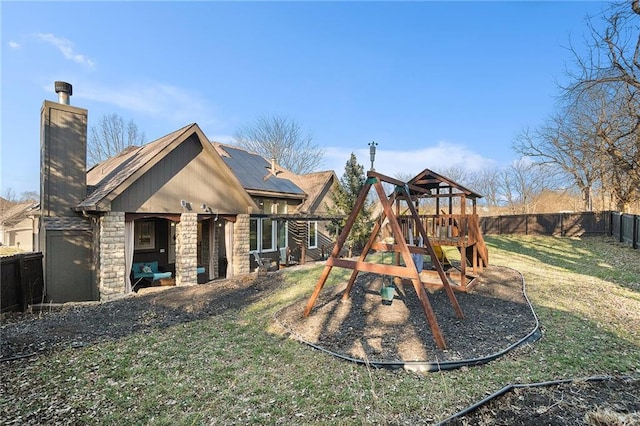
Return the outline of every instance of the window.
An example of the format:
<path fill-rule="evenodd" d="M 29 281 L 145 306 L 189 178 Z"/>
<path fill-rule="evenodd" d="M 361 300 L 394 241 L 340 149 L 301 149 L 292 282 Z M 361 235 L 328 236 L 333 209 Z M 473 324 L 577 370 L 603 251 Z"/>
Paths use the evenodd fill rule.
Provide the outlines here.
<path fill-rule="evenodd" d="M 308 247 L 311 248 L 317 248 L 318 246 L 317 220 L 312 222 L 308 222 Z"/>
<path fill-rule="evenodd" d="M 262 226 L 262 243 L 261 247 L 262 251 L 274 251 L 274 238 L 275 230 L 274 223 L 272 219 L 265 218 L 261 220 Z"/>
<path fill-rule="evenodd" d="M 275 222 L 269 218 L 252 218 L 250 221 L 250 251 L 255 252 L 267 252 L 275 250 L 275 243 L 277 235 L 276 230 L 277 227 Z"/>
<path fill-rule="evenodd" d="M 155 248 L 155 223 L 152 221 L 135 221 L 134 232 L 134 250 L 151 250 Z"/>
<path fill-rule="evenodd" d="M 280 227 L 278 234 L 278 247 L 282 248 L 288 246 L 288 222 L 285 222 L 283 226 Z"/>

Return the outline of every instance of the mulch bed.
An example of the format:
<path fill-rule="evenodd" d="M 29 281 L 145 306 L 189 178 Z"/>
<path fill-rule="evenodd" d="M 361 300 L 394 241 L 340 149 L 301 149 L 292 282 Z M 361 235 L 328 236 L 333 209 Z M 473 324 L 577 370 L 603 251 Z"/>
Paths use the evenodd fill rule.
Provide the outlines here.
<path fill-rule="evenodd" d="M 378 275 L 367 273 L 360 274 L 352 289 L 350 299 L 344 302 L 340 299 L 347 283 L 336 288 L 324 290 L 307 318 L 301 318 L 307 300 L 302 300 L 282 310 L 276 315 L 276 319 L 295 337 L 342 356 L 372 363 L 425 362 L 436 363 L 466 360 L 488 357 L 506 349 L 523 339 L 536 328 L 536 319 L 523 293 L 523 279 L 518 272 L 508 268 L 491 266 L 483 271 L 472 291 L 465 293 L 455 293 L 465 319 L 458 318 L 445 291 L 439 291 L 428 296 L 448 348 L 443 351 L 437 347 L 420 302 L 410 281 L 397 286 L 396 295 L 391 305 L 383 305 L 380 293 L 383 278 Z"/>
<path fill-rule="evenodd" d="M 567 426 L 580 425 L 607 426 L 625 426 L 640 425 L 640 380 L 632 378 L 608 378 L 600 380 L 577 380 L 571 382 L 528 387 L 516 387 L 494 398 L 465 415 L 443 422 L 443 424 L 464 426 L 515 425 L 533 426 L 544 425 Z"/>
<path fill-rule="evenodd" d="M 24 314 L 16 313 L 3 315 L 1 327 L 0 358 L 5 359 L 44 353 L 71 347 L 75 348 L 106 341 L 111 341 L 136 333 L 147 333 L 151 331 L 241 310 L 246 306 L 263 298 L 281 285 L 280 279 L 277 275 L 255 274 L 232 279 L 216 280 L 204 285 L 181 287 L 153 287 L 144 289 L 128 297 L 108 302 L 69 303 L 49 309 L 45 306 L 40 310 Z"/>

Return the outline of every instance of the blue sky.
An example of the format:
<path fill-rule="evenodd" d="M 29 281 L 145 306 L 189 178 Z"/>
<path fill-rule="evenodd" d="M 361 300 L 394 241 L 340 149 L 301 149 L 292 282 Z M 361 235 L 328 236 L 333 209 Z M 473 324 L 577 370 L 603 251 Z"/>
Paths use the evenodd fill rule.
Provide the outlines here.
<path fill-rule="evenodd" d="M 584 17 L 597 14 L 606 4 L 598 2 L 83 2 L 2 2 L 1 6 L 1 105 L 2 111 L 1 192 L 39 190 L 39 115 L 43 100 L 56 100 L 53 82 L 60 79 L 73 85 L 72 105 L 88 109 L 90 128 L 105 114 L 114 113 L 135 121 L 149 142 L 190 123 L 197 122 L 210 139 L 229 143 L 236 128 L 264 114 L 281 114 L 299 122 L 325 150 L 324 168 L 341 174 L 351 152 L 355 152 L 360 163 L 368 167 L 368 142 L 379 143 L 375 169 L 388 175 L 416 174 L 425 168 L 441 170 L 454 166 L 471 170 L 505 167 L 518 157 L 511 147 L 513 139 L 523 128 L 536 126 L 554 111 L 557 82 L 565 79 L 565 67 L 571 64 L 570 43 L 581 49 L 588 34 Z"/>

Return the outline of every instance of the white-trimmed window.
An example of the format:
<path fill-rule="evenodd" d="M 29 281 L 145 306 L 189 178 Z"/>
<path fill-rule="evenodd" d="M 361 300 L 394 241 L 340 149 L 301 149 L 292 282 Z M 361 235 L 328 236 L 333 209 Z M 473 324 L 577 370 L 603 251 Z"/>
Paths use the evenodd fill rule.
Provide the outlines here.
<path fill-rule="evenodd" d="M 268 252 L 275 251 L 275 243 L 277 236 L 276 222 L 269 218 L 250 218 L 250 252 Z"/>
<path fill-rule="evenodd" d="M 318 238 L 317 225 L 317 221 L 311 221 L 313 222 L 308 222 L 308 248 L 312 249 L 318 247 Z"/>

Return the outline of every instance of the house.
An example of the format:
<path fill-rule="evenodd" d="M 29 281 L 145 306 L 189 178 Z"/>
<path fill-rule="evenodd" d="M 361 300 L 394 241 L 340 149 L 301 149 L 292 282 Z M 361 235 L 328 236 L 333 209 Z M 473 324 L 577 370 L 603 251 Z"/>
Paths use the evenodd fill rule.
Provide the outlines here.
<path fill-rule="evenodd" d="M 1 198 L 0 203 L 0 245 L 13 247 L 25 252 L 37 251 L 37 229 L 39 210 L 37 203 L 33 201 L 13 203 Z"/>
<path fill-rule="evenodd" d="M 287 265 L 290 259 L 296 262 L 325 259 L 333 243 L 326 228 L 327 221 L 331 218 L 327 208 L 333 204 L 330 194 L 337 182 L 335 172 L 327 171 L 298 175 L 277 165 L 274 160 L 268 161 L 260 155 L 246 151 L 236 146 L 213 143 L 217 151 L 258 207 L 258 211 L 250 216 L 250 252 L 259 254 L 261 258 Z M 257 267 L 256 262 L 252 257 L 251 268 Z"/>
<path fill-rule="evenodd" d="M 280 249 L 290 246 L 288 222 L 309 220 L 299 214 L 301 206 L 306 206 L 304 211 L 323 212 L 320 196 L 326 197 L 335 178 L 327 176 L 323 186 L 316 190 L 311 177 L 298 176 L 300 186 L 289 179 L 276 176 L 265 178 L 270 171 L 264 165 L 265 159 L 231 147 L 222 148 L 211 143 L 195 122 L 146 145 L 129 147 L 117 155 L 86 170 L 86 143 L 87 111 L 67 104 L 72 89 L 68 83 L 55 82 L 60 102 L 45 101 L 42 109 L 40 246 L 44 256 L 47 301 L 56 302 L 79 300 L 108 300 L 130 293 L 136 284 L 134 265 L 154 264 L 161 272 L 170 273 L 176 285 L 188 285 L 221 277 L 247 274 L 255 268 L 253 253 L 270 255 L 276 262 L 280 257 Z M 316 257 L 312 247 L 302 259 Z M 252 184 L 257 176 L 266 184 L 261 186 Z M 311 195 L 302 187 L 315 189 Z"/>

